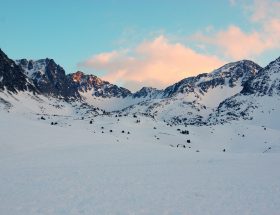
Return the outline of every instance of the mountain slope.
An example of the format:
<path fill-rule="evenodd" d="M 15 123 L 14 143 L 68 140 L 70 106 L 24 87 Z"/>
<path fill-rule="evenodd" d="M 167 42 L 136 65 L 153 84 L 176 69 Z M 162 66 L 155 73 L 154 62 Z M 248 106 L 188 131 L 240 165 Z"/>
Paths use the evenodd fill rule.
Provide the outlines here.
<path fill-rule="evenodd" d="M 126 108 L 123 112 L 130 113 L 128 112 L 137 113 L 148 114 L 160 119 L 168 121 L 171 123 L 180 124 L 184 123 L 187 124 L 206 124 L 209 116 L 219 105 L 222 102 L 226 99 L 240 92 L 245 84 L 250 78 L 254 77 L 261 68 L 261 67 L 252 61 L 244 60 L 228 64 L 208 74 L 201 74 L 195 77 L 190 77 L 166 88 L 163 92 L 161 97 L 147 101 L 144 101 L 136 105 Z"/>
<path fill-rule="evenodd" d="M 164 97 L 171 97 L 177 94 L 182 93 L 186 93 L 198 91 L 200 94 L 204 95 L 210 89 L 212 89 L 218 86 L 228 86 L 231 88 L 238 86 L 243 86 L 245 82 L 255 75 L 262 68 L 254 62 L 246 60 L 236 62 L 227 64 L 220 68 L 208 74 L 207 73 L 201 74 L 195 77 L 190 77 L 183 80 L 175 84 L 168 87 L 164 90 Z"/>
<path fill-rule="evenodd" d="M 259 118 L 259 122 L 264 121 L 267 113 L 277 119 L 280 90 L 280 83 L 279 79 L 280 67 L 280 57 L 263 69 L 258 65 L 252 61 L 244 60 L 228 64 L 210 73 L 206 73 L 184 79 L 170 86 L 163 90 L 159 90 L 149 87 L 145 87 L 133 94 L 128 90 L 103 80 L 94 75 L 88 75 L 79 71 L 75 73 L 66 75 L 64 69 L 52 60 L 48 58 L 36 61 L 22 59 L 15 62 L 11 60 L 1 51 L 0 60 L 0 89 L 12 93 L 29 90 L 33 92 L 37 91 L 52 98 L 53 97 L 71 101 L 78 102 L 76 105 L 81 105 L 85 104 L 94 110 L 97 108 L 110 112 L 118 112 L 122 114 L 139 114 L 146 115 L 158 120 L 163 120 L 171 124 L 200 125 L 222 123 L 234 120 Z M 3 107 L 8 108 L 12 105 L 7 97 L 1 95 L 1 102 Z M 255 109 L 265 114 L 255 114 Z"/>
<path fill-rule="evenodd" d="M 259 72 L 255 77 L 250 79 L 246 84 L 241 92 L 241 94 L 247 95 L 252 94 L 258 96 L 263 96 L 267 95 L 271 96 L 276 95 L 280 95 L 280 56 L 279 58 L 272 62 L 267 66 L 263 69 L 259 71 Z"/>
<path fill-rule="evenodd" d="M 92 96 L 99 97 L 107 98 L 116 97 L 120 97 L 124 98 L 132 94 L 131 92 L 125 88 L 119 87 L 101 79 L 94 75 L 87 75 L 80 71 L 70 74 L 66 75 L 65 70 L 52 59 L 46 58 L 46 59 L 35 60 L 31 60 L 21 59 L 16 61 L 18 65 L 22 68 L 27 76 L 32 79 L 35 85 L 43 94 L 56 96 L 60 96 L 66 98 L 72 97 L 77 98 L 85 97 L 85 94 L 91 94 Z"/>
<path fill-rule="evenodd" d="M 256 76 L 251 78 L 246 82 L 242 91 L 236 95 L 227 99 L 220 104 L 216 112 L 212 114 L 209 120 L 215 123 L 227 122 L 229 121 L 243 119 L 248 119 L 256 121 L 259 123 L 265 123 L 275 127 L 278 122 L 280 114 L 279 108 L 280 102 L 280 58 L 278 58 L 263 69 L 258 72 Z"/>
<path fill-rule="evenodd" d="M 29 116 L 38 115 L 38 114 L 47 116 L 58 115 L 77 117 L 89 117 L 93 115 L 98 115 L 104 113 L 104 111 L 99 109 L 80 100 L 77 96 L 72 99 L 68 99 L 73 96 L 75 91 L 69 87 L 68 80 L 65 75 L 63 68 L 56 64 L 53 60 L 47 59 L 36 61 L 19 60 L 15 62 L 9 58 L 1 49 L 0 52 L 0 108 L 6 112 L 13 113 L 20 113 Z M 59 97 L 64 97 L 61 99 L 57 98 Z"/>
<path fill-rule="evenodd" d="M 15 93 L 19 91 L 29 91 L 36 92 L 35 88 L 33 85 L 24 74 L 22 69 L 18 66 L 16 64 L 13 60 L 9 59 L 7 55 L 0 49 L 0 90 L 4 91 L 5 90 Z"/>
<path fill-rule="evenodd" d="M 120 97 L 124 98 L 132 94 L 131 93 L 130 91 L 122 87 L 119 87 L 101 79 L 94 75 L 87 75 L 80 71 L 77 72 L 72 74 L 67 75 L 67 79 L 68 79 L 71 86 L 71 88 L 73 88 L 79 92 L 79 94 L 83 95 L 85 93 L 89 92 L 92 96 L 108 98 L 115 97 L 119 98 Z"/>
<path fill-rule="evenodd" d="M 24 71 L 27 76 L 32 79 L 34 84 L 40 92 L 46 95 L 52 95 L 52 96 L 68 98 L 71 97 L 77 97 L 78 95 L 75 89 L 71 88 L 69 81 L 66 76 L 65 70 L 52 59 L 47 58 L 39 60 L 36 61 L 23 59 L 15 61 Z"/>
<path fill-rule="evenodd" d="M 149 87 L 144 87 L 139 90 L 140 91 L 135 92 L 132 96 L 134 98 L 141 98 L 152 99 L 161 98 L 163 93 L 163 90 L 159 90 L 155 88 Z"/>

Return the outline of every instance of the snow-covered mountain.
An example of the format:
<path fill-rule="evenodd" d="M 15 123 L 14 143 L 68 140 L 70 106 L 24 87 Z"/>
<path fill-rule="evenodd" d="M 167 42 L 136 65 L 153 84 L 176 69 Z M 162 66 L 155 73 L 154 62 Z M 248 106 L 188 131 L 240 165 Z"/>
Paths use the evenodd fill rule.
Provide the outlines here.
<path fill-rule="evenodd" d="M 52 116 L 53 115 L 70 116 L 75 118 L 95 116 L 106 112 L 92 105 L 86 103 L 73 93 L 77 94 L 74 88 L 67 88 L 71 86 L 66 78 L 64 70 L 52 60 L 48 59 L 36 61 L 30 61 L 24 60 L 14 61 L 8 58 L 6 54 L 0 50 L 0 108 L 10 113 L 20 113 L 24 115 L 38 115 L 36 114 Z"/>
<path fill-rule="evenodd" d="M 151 100 L 142 102 L 133 106 L 126 108 L 124 112 L 148 114 L 154 117 L 168 121 L 171 123 L 200 124 L 204 124 L 208 123 L 208 117 L 219 105 L 222 102 L 226 99 L 240 92 L 245 84 L 250 78 L 254 77 L 261 68 L 261 67 L 252 61 L 244 60 L 228 64 L 208 74 L 201 74 L 195 77 L 189 77 L 171 86 L 167 87 L 164 91 L 160 93 L 161 96 Z"/>
<path fill-rule="evenodd" d="M 87 75 L 80 71 L 70 74 L 66 75 L 65 70 L 52 59 L 46 58 L 47 59 L 33 60 L 25 60 L 27 59 L 16 60 L 16 63 L 23 69 L 25 74 L 33 81 L 35 85 L 43 94 L 63 97 L 64 98 L 79 98 L 88 92 L 91 96 L 98 97 L 108 98 L 115 97 L 121 97 L 123 98 L 131 95 L 131 92 L 125 88 L 119 87 L 101 79 L 94 75 Z"/>
<path fill-rule="evenodd" d="M 262 110 L 265 113 L 275 110 L 279 100 L 280 88 L 279 78 L 280 58 L 271 63 L 266 67 L 262 69 L 258 64 L 248 60 L 244 60 L 228 64 L 210 73 L 204 73 L 194 77 L 188 77 L 170 86 L 163 90 L 159 90 L 151 87 L 144 87 L 140 90 L 134 93 L 130 92 L 129 90 L 107 82 L 94 75 L 87 75 L 80 71 L 66 75 L 65 70 L 53 60 L 48 58 L 39 60 L 29 60 L 23 59 L 15 61 L 10 60 L 1 50 L 0 73 L 0 89 L 5 92 L 5 96 L 1 96 L 2 102 L 9 100 L 7 92 L 14 93 L 18 91 L 38 92 L 36 96 L 45 96 L 51 100 L 60 98 L 66 102 L 78 102 L 75 106 L 83 104 L 88 106 L 88 112 L 92 108 L 93 112 L 97 110 L 127 115 L 145 115 L 157 120 L 161 120 L 170 124 L 201 125 L 205 125 L 228 122 L 232 120 L 247 119 L 258 118 L 252 114 L 254 109 Z"/>
<path fill-rule="evenodd" d="M 144 87 L 142 88 L 138 91 L 133 94 L 133 98 L 141 98 L 152 99 L 161 98 L 163 95 L 163 90 L 159 90 L 155 88 L 151 87 Z"/>
<path fill-rule="evenodd" d="M 280 96 L 280 56 L 279 58 L 272 62 L 267 66 L 263 69 L 259 71 L 257 75 L 249 80 L 245 85 L 241 93 L 241 94 L 248 95 L 250 94 L 258 96 L 264 96 L 266 95 L 271 96 L 276 95 Z"/>
<path fill-rule="evenodd" d="M 0 90 L 6 90 L 14 93 L 18 91 L 26 91 L 28 90 L 34 92 L 36 91 L 34 86 L 24 74 L 22 70 L 22 68 L 15 64 L 14 60 L 9 59 L 7 55 L 0 49 Z"/>
<path fill-rule="evenodd" d="M 122 87 L 119 87 L 101 79 L 94 75 L 87 75 L 80 71 L 77 72 L 72 74 L 67 75 L 67 80 L 68 78 L 71 87 L 75 89 L 82 94 L 88 92 L 90 92 L 92 96 L 107 98 L 115 97 L 119 98 L 120 97 L 124 98 L 132 94 L 129 90 Z"/>
<path fill-rule="evenodd" d="M 36 87 L 42 94 L 47 95 L 66 98 L 73 97 L 77 97 L 78 95 L 75 89 L 72 88 L 65 74 L 65 70 L 52 59 L 46 58 L 47 59 L 35 60 L 29 60 L 23 59 L 14 61 L 21 67 L 26 75 L 31 79 Z"/>
<path fill-rule="evenodd" d="M 197 92 L 203 95 L 210 90 L 219 86 L 227 86 L 231 88 L 243 86 L 246 81 L 250 78 L 254 76 L 262 68 L 254 62 L 246 60 L 238 61 L 239 62 L 230 63 L 208 74 L 207 73 L 201 74 L 195 77 L 190 77 L 183 80 L 169 87 L 164 90 L 164 97 L 171 97 L 178 94 L 187 93 Z"/>
<path fill-rule="evenodd" d="M 47 59 L 36 61 L 21 60 L 16 63 L 0 51 L 0 191 L 0 214 L 205 214 L 205 210 L 211 214 L 276 214 L 280 211 L 279 194 L 280 187 L 278 166 L 280 161 L 280 108 L 280 58 L 273 62 L 263 69 L 251 61 L 241 61 L 229 64 L 208 74 L 203 74 L 185 79 L 163 90 L 145 87 L 134 93 L 105 81 L 93 75 L 86 75 L 81 72 L 66 75 L 64 70 L 52 60 Z"/>
<path fill-rule="evenodd" d="M 279 109 L 280 101 L 280 57 L 267 66 L 259 71 L 256 75 L 248 80 L 244 85 L 244 87 L 241 92 L 227 99 L 220 104 L 216 112 L 211 115 L 210 120 L 216 123 L 227 122 L 234 120 L 245 119 L 249 119 L 260 122 L 266 122 L 270 121 L 270 124 L 277 124 L 279 120 L 280 113 Z"/>

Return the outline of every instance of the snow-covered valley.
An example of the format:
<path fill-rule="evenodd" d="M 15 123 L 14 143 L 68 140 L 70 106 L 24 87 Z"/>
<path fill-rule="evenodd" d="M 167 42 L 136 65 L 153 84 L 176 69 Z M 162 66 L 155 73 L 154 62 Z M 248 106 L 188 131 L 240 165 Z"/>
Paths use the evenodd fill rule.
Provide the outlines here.
<path fill-rule="evenodd" d="M 162 90 L 149 87 L 144 87 L 135 93 L 102 80 L 96 76 L 78 72 L 66 75 L 64 69 L 49 58 L 37 61 L 12 61 L 0 49 L 0 214 L 10 215 L 35 214 L 105 214 L 136 215 L 141 214 L 192 215 L 243 214 L 258 215 L 269 214 L 276 215 L 280 214 L 280 172 L 278 167 L 280 163 L 280 86 L 280 57 L 263 69 L 252 61 L 241 61 L 228 64 L 210 73 L 187 78 Z"/>
<path fill-rule="evenodd" d="M 279 214 L 280 208 L 280 187 L 278 166 L 280 162 L 280 136 L 279 127 L 263 127 L 252 123 L 236 122 L 230 124 L 210 126 L 169 126 L 165 123 L 142 116 L 135 118 L 131 115 L 119 117 L 103 115 L 92 117 L 71 117 L 58 114 L 54 115 L 42 115 L 45 119 L 31 111 L 27 113 L 1 111 L 0 134 L 0 214 L 7 214 L 193 214 Z M 188 130 L 189 134 L 180 134 L 182 130 Z M 57 121 L 57 125 L 50 124 Z M 140 119 L 140 123 L 135 122 Z"/>

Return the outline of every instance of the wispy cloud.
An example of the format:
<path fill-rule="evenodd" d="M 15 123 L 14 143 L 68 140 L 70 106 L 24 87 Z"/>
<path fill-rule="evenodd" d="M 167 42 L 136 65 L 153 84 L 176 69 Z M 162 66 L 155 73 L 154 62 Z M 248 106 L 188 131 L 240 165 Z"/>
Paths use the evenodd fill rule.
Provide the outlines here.
<path fill-rule="evenodd" d="M 251 20 L 254 22 L 260 22 L 263 24 L 265 24 L 265 22 L 274 19 L 280 19 L 280 14 L 279 12 L 280 8 L 280 4 L 279 0 L 252 0 L 253 2 L 251 5 L 247 6 L 246 5 L 247 12 L 248 10 L 251 14 Z"/>
<path fill-rule="evenodd" d="M 102 78 L 114 83 L 118 82 L 132 90 L 136 90 L 143 86 L 153 86 L 161 88 L 165 87 L 170 84 L 180 80 L 186 77 L 196 75 L 202 72 L 208 72 L 224 64 L 222 60 L 215 56 L 202 54 L 180 43 L 171 43 L 166 37 L 162 35 L 150 41 L 146 41 L 138 45 L 131 50 L 115 51 L 94 55 L 84 62 L 81 63 L 80 66 L 94 69 L 95 70 L 100 70 L 105 71 L 105 75 Z"/>
<path fill-rule="evenodd" d="M 236 0 L 229 0 L 230 5 L 233 6 L 236 4 Z"/>

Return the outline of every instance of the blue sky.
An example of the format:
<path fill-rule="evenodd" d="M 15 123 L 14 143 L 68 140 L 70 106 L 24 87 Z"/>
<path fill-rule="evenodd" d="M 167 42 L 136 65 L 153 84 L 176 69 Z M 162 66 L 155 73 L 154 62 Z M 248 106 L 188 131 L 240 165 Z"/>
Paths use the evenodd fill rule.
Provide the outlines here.
<path fill-rule="evenodd" d="M 234 32 L 229 35 L 235 35 L 235 30 L 240 31 L 236 37 L 243 36 L 252 41 L 256 40 L 260 49 L 256 50 L 257 54 L 249 51 L 242 53 L 240 57 L 257 60 L 262 66 L 280 55 L 279 49 L 258 43 L 258 36 L 254 36 L 255 31 L 261 35 L 265 20 L 252 21 L 252 16 L 257 12 L 260 2 L 256 0 L 237 1 L 219 0 L 212 1 L 198 0 L 145 0 L 139 1 L 117 0 L 106 0 L 102 1 L 92 0 L 75 1 L 71 0 L 50 1 L 20 0 L 0 0 L 0 42 L 0 47 L 12 58 L 27 58 L 36 59 L 48 57 L 53 59 L 65 68 L 67 73 L 82 69 L 89 73 L 94 73 L 108 78 L 118 83 L 123 82 L 112 77 L 115 71 L 128 69 L 120 67 L 124 60 L 132 58 L 136 61 L 141 56 L 137 50 L 144 44 L 152 46 L 157 38 L 162 38 L 161 42 L 169 46 L 172 51 L 175 44 L 179 44 L 203 55 L 216 57 L 222 62 L 238 60 L 238 51 L 216 42 L 220 39 L 221 31 L 226 34 L 222 38 L 227 37 L 227 32 Z M 113 59 L 107 59 L 110 65 L 97 64 L 95 57 L 107 53 L 117 52 Z M 267 0 L 267 6 L 278 1 Z M 95 63 L 86 63 L 91 59 Z M 239 29 L 229 28 L 233 26 Z M 265 42 L 265 38 L 260 40 Z M 110 60 L 114 60 L 114 65 Z"/>

